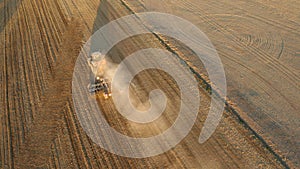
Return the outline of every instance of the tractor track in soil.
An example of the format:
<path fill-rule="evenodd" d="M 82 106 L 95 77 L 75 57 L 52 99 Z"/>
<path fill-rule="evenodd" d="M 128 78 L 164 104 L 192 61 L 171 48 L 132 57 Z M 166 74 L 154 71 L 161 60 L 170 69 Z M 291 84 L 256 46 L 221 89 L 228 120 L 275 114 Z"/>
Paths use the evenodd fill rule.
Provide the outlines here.
<path fill-rule="evenodd" d="M 294 164 L 288 163 L 280 157 L 270 153 L 270 142 L 262 143 L 255 133 L 260 126 L 251 131 L 240 122 L 245 118 L 233 116 L 230 112 L 237 110 L 229 106 L 229 112 L 225 111 L 221 122 L 216 132 L 205 144 L 201 145 L 197 142 L 199 134 L 209 108 L 209 96 L 204 89 L 199 88 L 203 100 L 198 119 L 190 134 L 175 148 L 159 156 L 142 159 L 132 159 L 118 156 L 101 149 L 90 140 L 80 125 L 73 107 L 71 95 L 71 85 L 74 62 L 78 55 L 81 46 L 95 30 L 112 20 L 132 13 L 134 8 L 142 11 L 140 2 L 126 1 L 100 1 L 93 0 L 88 3 L 82 0 L 51 1 L 43 0 L 8 1 L 4 0 L 0 2 L 0 14 L 4 19 L 3 23 L 1 19 L 1 29 L 0 36 L 1 40 L 0 49 L 0 57 L 1 83 L 0 82 L 1 92 L 0 104 L 3 109 L 1 113 L 1 128 L 0 164 L 1 168 L 212 168 L 259 168 L 287 168 Z M 171 102 L 164 117 L 156 125 L 142 126 L 127 121 L 119 115 L 112 102 L 99 99 L 99 104 L 104 111 L 104 115 L 112 126 L 121 132 L 138 137 L 160 133 L 173 122 L 176 115 L 176 99 Z M 111 54 L 124 58 L 136 50 L 148 47 L 167 48 L 173 49 L 180 56 L 185 56 L 186 49 L 177 47 L 172 41 L 164 37 L 153 34 L 134 37 L 119 45 L 112 50 Z M 165 73 L 148 71 L 142 74 L 136 79 L 140 89 L 137 94 L 143 102 L 150 89 L 161 87 L 170 98 L 176 98 L 178 92 L 176 85 L 172 85 L 172 80 Z M 292 68 L 288 69 L 269 54 L 249 48 L 246 43 L 254 43 L 252 37 L 248 41 L 240 44 L 239 48 L 246 48 L 249 53 L 260 56 L 261 61 L 269 63 L 287 76 L 286 80 L 295 86 L 299 77 Z M 240 38 L 234 34 L 234 30 L 225 29 L 209 17 L 203 20 L 230 37 L 235 42 L 240 42 Z M 277 44 L 267 45 L 274 42 L 261 39 L 262 45 L 269 50 L 277 49 Z M 283 45 L 279 53 L 279 59 L 284 59 L 281 55 L 285 56 L 287 45 Z M 295 34 L 299 34 L 293 25 L 285 28 Z M 205 77 L 198 76 L 199 82 L 208 85 Z M 260 18 L 268 23 L 273 22 L 282 27 L 280 23 L 264 18 Z M 246 64 L 235 58 L 231 60 L 242 66 Z M 153 77 L 161 80 L 161 84 L 155 84 Z M 184 7 L 185 2 L 177 2 Z M 296 105 L 286 98 L 291 105 Z M 270 92 L 267 85 L 265 91 Z M 219 54 L 225 53 L 229 51 L 225 50 Z M 146 39 L 146 43 L 140 43 Z M 281 95 L 282 99 L 287 95 Z M 248 69 L 254 72 L 253 68 Z M 244 110 L 239 110 L 238 114 Z"/>

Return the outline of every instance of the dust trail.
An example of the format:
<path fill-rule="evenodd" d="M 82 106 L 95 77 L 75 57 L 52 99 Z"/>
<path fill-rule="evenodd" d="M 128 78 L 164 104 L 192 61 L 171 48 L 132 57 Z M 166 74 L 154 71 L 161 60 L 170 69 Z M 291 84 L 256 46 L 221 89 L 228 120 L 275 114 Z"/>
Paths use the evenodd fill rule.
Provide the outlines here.
<path fill-rule="evenodd" d="M 152 106 L 153 106 L 154 110 L 156 105 L 151 105 L 149 101 L 149 99 L 145 101 L 142 101 L 137 95 L 137 85 L 139 84 L 135 84 L 132 78 L 132 81 L 126 82 L 126 84 L 119 79 L 114 78 L 116 71 L 119 65 L 119 64 L 115 63 L 108 57 L 104 55 L 100 52 L 94 52 L 88 57 L 87 61 L 89 66 L 91 70 L 91 83 L 94 82 L 95 77 L 99 77 L 105 79 L 107 79 L 110 83 L 114 79 L 115 87 L 116 85 L 116 90 L 114 90 L 115 94 L 121 94 L 125 92 L 123 86 L 129 86 L 129 90 L 127 92 L 129 91 L 129 100 L 123 103 L 119 103 L 122 105 L 127 105 L 130 101 L 131 103 L 138 111 L 145 112 Z M 158 99 L 159 97 L 155 95 L 151 95 L 151 99 Z"/>

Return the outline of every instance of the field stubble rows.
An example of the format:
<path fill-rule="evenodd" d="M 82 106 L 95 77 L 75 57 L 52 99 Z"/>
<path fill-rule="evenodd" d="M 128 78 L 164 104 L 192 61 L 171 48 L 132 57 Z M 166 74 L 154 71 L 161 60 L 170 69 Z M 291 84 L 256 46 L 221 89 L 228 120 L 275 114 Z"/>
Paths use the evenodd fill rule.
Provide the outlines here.
<path fill-rule="evenodd" d="M 238 168 L 254 168 L 258 167 L 281 168 L 281 164 L 274 157 L 239 121 L 228 112 L 224 112 L 224 116 L 216 132 L 210 140 L 203 145 L 199 145 L 197 141 L 201 126 L 207 114 L 209 98 L 205 91 L 200 88 L 201 94 L 204 99 L 196 125 L 186 139 L 175 148 L 166 153 L 156 157 L 141 159 L 131 159 L 117 156 L 107 152 L 95 145 L 87 136 L 80 125 L 73 109 L 71 94 L 71 84 L 74 62 L 79 53 L 80 47 L 95 30 L 112 20 L 132 13 L 124 5 L 124 1 L 103 1 L 99 4 L 97 0 L 88 2 L 81 0 L 55 1 L 39 0 L 8 1 L 4 0 L 0 2 L 1 18 L 8 17 L 5 21 L 1 21 L 4 26 L 3 30 L 0 34 L 1 40 L 0 51 L 1 71 L 1 105 L 4 109 L 1 115 L 1 168 L 100 168 L 133 167 L 137 168 L 154 167 L 179 168 L 209 168 L 213 166 L 220 168 L 230 168 L 234 166 Z M 121 131 L 134 136 L 152 135 L 161 131 L 172 122 L 176 108 L 176 100 L 171 104 L 168 111 L 162 120 L 163 125 L 141 126 L 126 121 L 117 113 L 113 104 L 100 99 L 99 103 L 103 109 L 106 117 L 112 126 Z M 127 40 L 125 46 L 121 44 L 111 51 L 111 55 L 123 58 L 136 50 L 150 46 L 165 48 L 156 37 L 151 35 L 146 35 L 147 43 L 140 43 L 146 37 L 137 37 Z M 158 87 L 151 78 L 155 72 L 147 72 L 138 78 L 149 79 L 148 83 L 140 83 L 141 90 L 137 92 L 139 96 L 146 96 L 150 86 L 154 88 Z M 163 88 L 171 98 L 178 93 L 175 86 L 170 89 L 167 84 L 171 83 L 168 76 L 161 73 L 156 77 L 162 80 Z M 253 44 L 260 40 L 264 47 L 276 50 L 281 43 L 271 46 L 262 39 L 254 40 L 250 35 L 247 40 L 239 46 L 240 50 L 248 43 Z M 205 21 L 211 27 L 229 34 L 228 30 L 214 22 Z M 128 1 L 129 6 L 136 10 L 143 10 L 139 1 L 134 2 Z M 300 78 L 291 70 L 285 70 L 286 78 Z M 268 59 L 268 63 L 276 66 L 277 61 L 267 56 L 261 59 Z M 180 4 L 185 2 L 178 2 L 179 6 L 189 9 L 192 4 Z M 224 55 L 229 51 L 221 50 L 220 54 Z M 187 50 L 178 48 L 180 52 L 190 52 Z M 277 63 L 279 71 L 285 69 Z M 294 100 L 288 100 L 289 104 L 294 104 Z M 260 54 L 250 48 L 250 52 Z M 234 62 L 243 65 L 239 60 Z M 241 40 L 233 36 L 235 41 Z M 232 64 L 229 60 L 226 65 Z M 172 40 L 168 40 L 172 46 Z M 265 91 L 269 90 L 267 85 Z M 291 84 L 295 83 L 290 79 Z M 297 29 L 292 31 L 297 33 Z M 234 78 L 231 83 L 235 83 Z"/>

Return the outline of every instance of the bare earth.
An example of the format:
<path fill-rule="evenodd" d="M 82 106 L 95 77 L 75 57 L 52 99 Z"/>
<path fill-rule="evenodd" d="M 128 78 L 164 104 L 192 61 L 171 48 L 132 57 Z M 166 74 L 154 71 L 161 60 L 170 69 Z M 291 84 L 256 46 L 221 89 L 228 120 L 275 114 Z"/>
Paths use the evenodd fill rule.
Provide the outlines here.
<path fill-rule="evenodd" d="M 279 1 L 228 1 L 204 2 L 200 0 L 169 0 L 163 1 L 153 0 L 150 4 L 137 0 L 91 1 L 79 0 L 0 0 L 0 87 L 1 125 L 0 168 L 159 168 L 300 168 L 300 120 L 299 107 L 300 39 L 300 3 L 296 1 L 283 2 Z M 84 42 L 102 26 L 115 19 L 134 13 L 147 11 L 144 5 L 150 5 L 151 10 L 171 13 L 189 20 L 206 33 L 217 49 L 224 65 L 228 86 L 228 97 L 226 110 L 216 131 L 210 139 L 202 145 L 198 143 L 199 135 L 209 109 L 210 96 L 205 89 L 199 88 L 201 96 L 201 106 L 196 123 L 189 135 L 174 148 L 167 152 L 158 156 L 141 159 L 134 159 L 118 156 L 108 152 L 96 145 L 85 133 L 80 125 L 73 107 L 71 91 L 73 69 L 78 55 Z M 112 101 L 98 98 L 98 102 L 109 124 L 120 132 L 133 137 L 146 137 L 158 134 L 170 127 L 177 115 L 180 100 L 179 89 L 170 76 L 160 71 L 150 70 L 141 73 L 134 79 L 137 89 L 134 93 L 141 102 L 147 101 L 148 93 L 157 87 L 164 91 L 168 99 L 167 108 L 161 117 L 152 123 L 143 125 L 128 121 L 118 113 Z M 114 47 L 108 55 L 116 62 L 138 50 L 153 47 L 167 49 L 176 54 L 182 59 L 188 62 L 190 67 L 196 70 L 195 74 L 201 74 L 203 79 L 198 78 L 199 84 L 205 84 L 206 73 L 201 64 L 193 61 L 194 57 L 191 51 L 173 39 L 155 34 L 146 34 L 127 39 Z M 137 20 L 133 25 L 141 22 Z"/>

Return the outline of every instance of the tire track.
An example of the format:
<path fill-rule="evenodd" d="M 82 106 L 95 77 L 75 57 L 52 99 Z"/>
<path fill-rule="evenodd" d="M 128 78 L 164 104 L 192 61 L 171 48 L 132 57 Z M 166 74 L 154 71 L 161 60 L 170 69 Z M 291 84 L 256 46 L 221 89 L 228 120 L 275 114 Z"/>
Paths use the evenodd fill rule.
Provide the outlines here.
<path fill-rule="evenodd" d="M 238 46 L 243 50 L 246 51 L 255 56 L 258 56 L 258 59 L 263 62 L 267 61 L 270 64 L 280 71 L 280 72 L 285 74 L 289 81 L 289 83 L 293 83 L 296 88 L 298 88 L 298 86 L 295 82 L 295 78 L 299 82 L 300 78 L 293 70 L 291 70 L 283 64 L 282 64 L 276 59 L 275 59 L 262 50 L 258 50 L 251 48 L 244 44 L 239 43 L 239 38 L 236 34 L 236 32 L 229 28 L 224 27 L 218 22 L 218 18 L 224 17 L 228 17 L 228 15 L 210 15 L 205 12 L 206 11 L 201 11 L 198 7 L 197 10 L 192 10 L 198 12 L 194 12 L 194 14 L 200 17 L 203 21 L 211 26 L 216 28 L 224 35 L 226 35 L 226 37 L 236 43 L 234 44 Z M 255 20 L 262 22 L 262 21 L 251 15 L 247 13 L 246 17 L 238 16 L 241 19 L 246 19 L 244 20 L 250 19 L 254 19 L 254 22 L 249 21 L 247 22 L 241 22 L 244 23 L 255 23 Z M 190 2 L 186 1 L 182 1 L 184 2 L 181 2 L 182 6 L 186 6 L 194 8 L 194 5 Z M 245 27 L 245 31 L 249 28 Z M 236 15 L 232 15 L 231 17 L 235 16 Z M 238 25 L 241 26 L 241 24 Z"/>
<path fill-rule="evenodd" d="M 43 29 L 38 26 L 42 17 L 39 15 L 34 15 L 36 11 L 41 9 L 34 6 L 36 3 L 24 0 L 25 1 L 5 1 L 5 8 L 1 8 L 1 16 L 3 12 L 6 25 L 1 24 L 1 28 L 3 26 L 3 32 L 0 33 L 3 38 L 5 43 L 0 45 L 5 57 L 3 61 L 6 68 L 1 67 L 1 71 L 6 79 L 2 82 L 6 84 L 1 90 L 6 91 L 2 93 L 10 93 L 7 96 L 3 95 L 0 97 L 4 98 L 3 104 L 10 107 L 8 109 L 3 111 L 8 114 L 1 117 L 3 123 L 1 125 L 3 137 L 1 139 L 2 143 L 1 148 L 1 161 L 3 165 L 8 168 L 14 168 L 13 158 L 18 152 L 19 147 L 24 141 L 25 136 L 28 131 L 28 126 L 32 123 L 34 115 L 36 111 L 36 104 L 47 87 L 47 72 L 51 67 L 51 64 L 42 57 L 48 58 L 51 54 L 52 46 L 43 48 L 40 42 L 44 37 L 43 35 L 39 36 L 39 33 L 43 34 Z M 57 37 L 62 35 L 55 34 L 46 38 L 50 39 L 47 43 L 59 43 Z M 47 20 L 55 23 L 54 26 L 60 21 L 57 17 L 56 20 Z M 44 25 L 44 27 L 50 27 L 51 30 L 53 27 Z M 58 29 L 54 28 L 56 32 L 60 32 Z M 62 25 L 58 28 L 63 30 Z M 50 65 L 49 67 L 44 66 L 46 65 Z"/>
<path fill-rule="evenodd" d="M 4 91 L 1 95 L 1 104 L 5 105 L 2 121 L 1 131 L 3 143 L 1 147 L 2 166 L 9 168 L 30 168 L 34 167 L 49 168 L 104 168 L 175 168 L 212 167 L 214 164 L 206 164 L 208 158 L 215 160 L 219 163 L 223 161 L 229 161 L 228 164 L 219 164 L 220 167 L 227 168 L 233 166 L 250 168 L 255 166 L 255 162 L 248 164 L 238 156 L 249 157 L 241 153 L 235 142 L 221 135 L 223 129 L 219 131 L 213 139 L 201 148 L 196 140 L 201 124 L 194 130 L 187 140 L 168 152 L 156 157 L 141 159 L 133 159 L 117 156 L 105 151 L 94 144 L 81 127 L 75 114 L 69 90 L 73 62 L 67 59 L 77 57 L 81 40 L 90 36 L 93 28 L 124 15 L 131 13 L 123 7 L 121 1 L 101 1 L 102 5 L 106 3 L 111 4 L 102 8 L 107 8 L 100 19 L 102 23 L 92 26 L 99 1 L 88 2 L 81 0 L 54 1 L 38 0 L 29 1 L 23 0 L 17 13 L 19 19 L 6 25 L 5 34 L 5 47 L 0 51 L 5 57 L 0 59 L 4 66 L 0 66 L 2 78 L 7 79 L 0 84 Z M 129 135 L 143 136 L 144 132 L 155 134 L 163 130 L 162 126 L 155 126 L 148 130 L 141 127 L 141 131 L 134 131 L 138 127 L 134 124 L 128 123 L 118 115 L 112 102 L 99 99 L 99 104 L 104 111 L 106 117 L 114 127 Z M 250 148 L 241 147 L 240 149 L 249 151 L 250 159 L 258 159 L 263 162 L 269 159 L 264 166 L 280 166 L 277 162 L 270 158 L 265 151 L 253 148 L 251 138 L 243 143 Z M 144 38 L 138 37 L 129 41 L 128 45 L 120 46 L 116 49 L 116 54 L 125 55 L 137 47 L 143 47 L 148 46 L 140 43 Z M 145 79 L 149 79 L 149 84 L 145 83 L 138 92 L 144 101 L 148 89 L 156 86 L 151 73 L 141 76 L 141 82 Z M 173 97 L 176 93 L 176 87 L 167 87 L 172 81 L 165 75 L 160 73 L 154 78 L 164 79 L 168 92 Z M 165 48 L 160 42 L 155 35 L 148 35 L 149 45 L 155 45 Z M 78 22 L 68 21 L 72 15 L 82 23 L 81 30 L 77 30 Z M 243 136 L 236 135 L 230 130 L 224 130 L 237 140 L 244 140 Z M 172 123 L 174 115 L 165 117 L 165 123 Z M 225 122 L 222 127 L 229 125 L 233 131 L 237 124 Z M 69 46 L 64 48 L 62 52 L 58 49 L 62 46 Z M 83 37 L 74 37 L 74 34 L 79 35 L 83 34 Z M 205 120 L 205 111 L 200 119 Z M 220 152 L 225 157 L 218 157 Z M 36 149 L 39 155 L 33 153 Z M 174 95 L 170 91 L 175 91 Z M 174 109 L 174 104 L 170 111 Z M 226 148 L 228 143 L 230 148 Z M 254 156 L 255 152 L 259 155 Z"/>
<path fill-rule="evenodd" d="M 283 110 L 278 106 L 281 105 L 287 107 L 285 111 L 285 112 L 289 112 L 286 117 L 285 115 L 285 117 L 280 119 L 280 120 L 287 119 L 288 119 L 288 121 L 286 120 L 284 125 L 288 125 L 291 126 L 290 129 L 294 129 L 293 125 L 291 124 L 295 124 L 295 121 L 291 120 L 297 118 L 295 115 L 297 111 L 298 107 L 296 101 L 298 96 L 294 93 L 297 93 L 299 77 L 294 69 L 287 67 L 288 65 L 281 63 L 283 62 L 276 61 L 277 59 L 273 60 L 275 61 L 271 60 L 266 62 L 271 66 L 267 66 L 270 68 L 272 66 L 274 71 L 279 72 L 280 76 L 280 80 L 275 83 L 276 84 L 267 83 L 262 85 L 261 83 L 257 83 L 259 87 L 263 87 L 265 92 L 266 91 L 269 93 L 267 94 L 273 97 L 270 97 L 275 100 L 277 99 L 277 104 L 273 103 L 277 110 L 274 110 L 281 114 Z M 261 108 L 259 106 L 264 109 L 266 110 L 266 115 L 271 116 L 267 114 L 269 113 L 270 115 L 270 110 L 268 110 L 266 106 L 259 102 L 253 103 L 256 104 L 257 108 Z M 255 56 L 263 56 L 262 59 L 268 55 L 264 55 L 265 51 L 261 51 L 259 48 L 258 52 L 252 52 L 253 50 L 250 52 Z M 235 56 L 235 55 L 230 54 L 229 56 L 227 52 L 227 56 L 226 54 L 222 54 L 222 56 L 226 58 L 232 60 Z M 197 15 L 202 16 L 207 16 L 207 15 L 211 16 L 210 14 L 204 11 L 201 12 L 203 13 L 197 13 Z M 245 65 L 249 64 L 248 62 L 240 63 L 239 62 L 240 58 L 237 58 L 235 62 L 239 64 L 240 65 Z M 263 77 L 263 81 L 267 82 L 266 80 L 271 78 L 269 78 L 264 78 L 268 74 L 264 73 Z M 220 7 L 220 5 L 217 6 L 219 7 L 210 7 L 207 9 L 214 9 Z M 282 68 L 278 70 L 276 65 L 281 65 Z M 294 87 L 286 88 L 283 86 L 285 83 L 285 86 L 292 86 Z M 285 150 L 285 152 L 292 152 L 295 150 Z M 278 97 L 279 98 L 280 98 L 282 102 L 278 104 Z M 238 32 L 231 29 L 231 33 Z M 291 147 L 298 144 L 290 144 L 290 148 Z M 259 100 L 265 102 L 270 99 L 270 98 L 265 100 Z M 291 156 L 292 159 L 297 159 L 296 155 L 295 157 Z M 188 5 L 191 7 L 195 7 L 197 5 Z M 274 92 L 272 89 L 276 88 L 277 92 Z M 240 50 L 244 51 L 244 47 L 241 47 Z M 276 120 L 274 124 L 278 123 L 279 120 Z M 192 11 L 198 11 L 201 9 L 196 9 Z M 238 69 L 234 66 L 232 70 Z M 258 76 L 258 72 L 252 72 L 254 73 Z M 229 63 L 227 67 L 232 67 Z M 284 69 L 289 71 L 282 71 L 282 69 Z M 289 81 L 287 83 L 286 81 L 288 77 Z M 214 21 L 214 18 L 210 19 L 210 20 Z M 238 56 L 242 54 L 240 54 L 236 54 L 237 57 Z M 257 78 L 253 78 L 254 82 Z M 270 119 L 274 121 L 274 117 Z M 251 23 L 253 22 L 247 22 L 247 24 Z M 223 34 L 229 32 L 222 32 Z M 225 44 L 227 42 L 220 42 Z M 276 79 L 276 77 L 274 77 L 271 79 Z M 288 108 L 286 105 L 286 104 L 290 106 Z M 279 93 L 279 97 L 277 95 L 277 93 Z M 294 138 L 294 134 L 290 134 L 293 136 Z M 282 140 L 283 144 L 285 144 L 284 140 L 283 142 Z M 273 65 L 269 63 L 274 63 Z M 277 74 L 271 73 L 272 74 L 276 75 Z M 272 116 L 278 116 L 276 115 L 278 114 L 274 115 Z M 234 28 L 234 25 L 231 26 Z M 275 55 L 274 59 L 277 56 Z M 292 74 L 290 73 L 289 72 L 293 72 Z M 183 7 L 181 8 L 185 8 L 187 7 Z M 219 23 L 222 21 L 218 21 Z M 294 133 L 296 132 L 292 132 L 290 133 Z M 178 5 L 181 6 L 183 5 Z M 268 15 L 263 15 L 266 16 Z M 261 71 L 264 69 L 260 70 Z M 237 80 L 239 79 L 234 79 Z M 274 82 L 273 80 L 271 81 Z M 295 92 L 290 92 L 293 91 Z M 287 127 L 289 126 L 284 126 Z M 289 139 L 291 138 L 286 138 Z M 284 153 L 279 153 L 282 154 Z"/>
<path fill-rule="evenodd" d="M 282 156 L 281 156 L 277 154 L 278 152 L 277 150 L 273 151 L 275 150 L 267 144 L 264 144 L 264 146 L 267 146 L 271 153 L 274 154 L 275 157 L 286 167 L 288 167 L 288 165 L 287 165 L 285 160 L 283 160 Z M 264 141 L 261 136 L 256 131 L 251 128 L 247 122 L 241 119 L 240 120 L 244 122 L 245 126 L 247 126 L 247 128 L 251 129 L 251 130 L 257 138 L 261 139 L 262 142 L 265 143 L 265 139 Z M 157 35 L 158 38 L 162 40 L 160 41 L 164 44 L 169 40 L 165 40 L 167 39 L 160 37 L 162 36 Z M 170 52 L 175 53 L 179 50 L 177 49 L 172 49 L 172 47 L 169 46 L 169 43 L 167 46 L 173 50 Z M 124 2 L 123 4 L 127 6 L 128 9 L 131 9 L 128 4 Z M 217 24 L 215 25 L 218 25 L 220 29 L 221 27 L 221 29 L 225 30 L 227 30 L 223 28 Z M 184 56 L 179 54 L 180 58 L 182 56 Z M 131 10 L 133 14 L 134 12 L 135 14 L 135 12 Z M 233 34 L 229 34 L 233 36 L 235 35 Z M 186 2 L 188 1 L 185 1 L 182 3 Z M 204 17 L 206 17 L 205 14 Z M 214 23 L 213 20 L 212 22 Z M 227 106 L 229 105 L 228 103 Z M 187 65 L 189 65 L 188 63 Z M 237 115 L 236 113 L 235 115 Z M 231 108 L 232 110 L 232 107 Z"/>
<path fill-rule="evenodd" d="M 76 40 L 73 38 L 71 42 L 66 39 L 62 46 L 66 45 L 70 45 L 76 48 L 77 45 L 77 50 L 71 50 L 67 53 L 63 53 L 59 59 L 59 63 L 65 63 L 63 64 L 59 64 L 54 67 L 52 82 L 48 86 L 49 88 L 45 91 L 44 95 L 41 99 L 37 109 L 38 109 L 39 114 L 35 114 L 34 119 L 34 123 L 30 126 L 30 130 L 26 137 L 24 144 L 20 148 L 20 152 L 16 158 L 16 168 L 33 168 L 42 165 L 46 161 L 49 154 L 49 149 L 52 141 L 56 136 L 56 130 L 57 126 L 62 123 L 63 114 L 61 113 L 61 109 L 65 104 L 70 96 L 70 84 L 72 71 L 72 64 L 74 64 L 78 52 L 78 48 L 81 44 L 81 39 L 79 35 Z M 74 32 L 67 32 L 66 36 L 67 38 L 74 34 L 81 35 L 78 31 L 77 25 L 72 25 L 68 28 Z"/>

